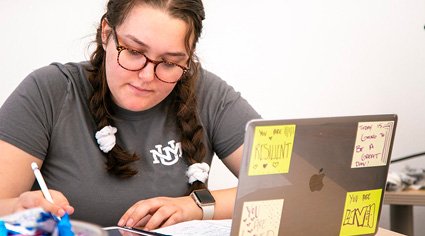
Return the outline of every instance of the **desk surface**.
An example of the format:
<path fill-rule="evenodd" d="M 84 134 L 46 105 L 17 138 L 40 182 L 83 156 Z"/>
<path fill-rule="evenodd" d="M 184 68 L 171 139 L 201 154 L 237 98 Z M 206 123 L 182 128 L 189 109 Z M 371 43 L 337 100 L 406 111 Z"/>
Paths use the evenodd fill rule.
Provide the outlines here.
<path fill-rule="evenodd" d="M 385 192 L 383 204 L 401 205 L 410 205 L 421 206 L 425 206 L 425 190 L 406 190 L 408 191 L 392 192 Z"/>
<path fill-rule="evenodd" d="M 375 236 L 404 236 L 406 235 L 402 234 L 392 231 L 382 228 L 380 228 L 379 227 L 378 232 Z"/>
<path fill-rule="evenodd" d="M 406 190 L 408 191 L 392 192 L 385 192 L 383 204 L 390 204 L 390 216 L 391 230 L 402 233 L 408 235 L 414 235 L 414 227 L 413 220 L 414 222 L 413 213 L 413 206 L 425 206 L 425 190 Z"/>

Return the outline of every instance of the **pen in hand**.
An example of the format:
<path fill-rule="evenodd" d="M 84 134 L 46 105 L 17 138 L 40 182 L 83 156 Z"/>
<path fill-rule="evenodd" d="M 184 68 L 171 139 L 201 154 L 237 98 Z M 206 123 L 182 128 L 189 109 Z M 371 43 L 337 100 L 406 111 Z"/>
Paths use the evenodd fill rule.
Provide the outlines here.
<path fill-rule="evenodd" d="M 37 164 L 34 162 L 32 162 L 31 165 L 32 168 L 37 181 L 44 196 L 49 202 L 54 203 L 52 198 L 49 192 L 46 184 L 43 177 L 42 176 Z M 60 219 L 62 218 L 58 217 L 59 220 L 62 220 Z"/>

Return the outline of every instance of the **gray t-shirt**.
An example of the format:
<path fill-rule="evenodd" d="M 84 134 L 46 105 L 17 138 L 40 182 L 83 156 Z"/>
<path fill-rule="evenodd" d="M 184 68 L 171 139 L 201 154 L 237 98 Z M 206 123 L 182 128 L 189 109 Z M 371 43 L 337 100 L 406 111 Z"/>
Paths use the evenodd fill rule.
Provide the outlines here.
<path fill-rule="evenodd" d="M 0 110 L 0 139 L 5 141 L 44 161 L 41 171 L 49 188 L 62 192 L 68 199 L 71 205 L 75 207 L 75 212 L 70 218 L 96 223 L 103 226 L 115 225 L 127 209 L 139 200 L 160 196 L 178 197 L 184 194 L 189 189 L 185 172 L 188 166 L 181 153 L 180 136 L 176 126 L 176 120 L 170 109 L 171 95 L 159 104 L 147 111 L 133 112 L 114 106 L 112 112 L 116 119 L 114 125 L 119 130 L 116 134 L 117 141 L 124 150 L 136 153 L 142 158 L 134 164 L 139 171 L 136 176 L 126 179 L 119 179 L 105 170 L 105 155 L 99 148 L 95 138 L 96 125 L 89 109 L 89 99 L 93 89 L 87 78 L 88 74 L 84 67 L 89 63 L 84 63 L 53 64 L 33 72 L 23 81 L 4 103 Z M 197 86 L 199 116 L 204 129 L 204 142 L 206 146 L 207 154 L 204 161 L 210 165 L 214 152 L 220 158 L 225 158 L 243 144 L 245 125 L 251 119 L 260 117 L 250 105 L 234 89 L 212 73 L 202 69 Z M 33 189 L 38 189 L 38 185 L 34 182 Z"/>

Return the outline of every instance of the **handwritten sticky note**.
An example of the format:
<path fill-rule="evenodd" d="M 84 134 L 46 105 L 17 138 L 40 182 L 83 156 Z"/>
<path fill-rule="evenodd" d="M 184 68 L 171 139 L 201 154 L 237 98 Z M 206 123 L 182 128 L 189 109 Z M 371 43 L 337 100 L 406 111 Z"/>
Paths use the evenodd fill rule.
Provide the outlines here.
<path fill-rule="evenodd" d="M 362 191 L 354 192 L 348 192 L 347 194 L 340 235 L 358 235 L 369 234 L 374 233 L 377 225 L 377 221 L 379 212 L 380 204 L 382 193 L 382 189 L 377 189 L 375 190 Z"/>
<path fill-rule="evenodd" d="M 242 210 L 242 214 L 240 228 L 238 235 L 278 235 L 280 224 L 284 199 L 275 199 L 277 200 L 256 201 L 244 202 Z"/>
<path fill-rule="evenodd" d="M 356 140 L 354 148 L 352 163 L 351 167 L 354 168 L 370 167 L 377 166 L 382 166 L 387 164 L 388 157 L 392 134 L 394 125 L 394 121 L 385 121 L 381 122 L 359 122 L 358 124 Z"/>
<path fill-rule="evenodd" d="M 251 154 L 248 174 L 249 176 L 256 175 L 263 175 L 284 173 L 288 173 L 290 164 L 295 134 L 296 125 L 279 125 L 275 126 L 259 126 L 255 128 L 253 144 Z"/>

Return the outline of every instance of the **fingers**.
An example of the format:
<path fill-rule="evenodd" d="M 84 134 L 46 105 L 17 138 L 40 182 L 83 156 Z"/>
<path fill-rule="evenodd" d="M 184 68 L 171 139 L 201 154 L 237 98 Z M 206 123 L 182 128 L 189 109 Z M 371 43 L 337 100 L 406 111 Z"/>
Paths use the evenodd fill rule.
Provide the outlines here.
<path fill-rule="evenodd" d="M 54 190 L 49 190 L 55 203 L 52 203 L 45 199 L 41 191 L 30 191 L 22 193 L 18 199 L 18 200 L 14 207 L 14 212 L 25 210 L 31 208 L 38 207 L 42 207 L 46 211 L 58 216 L 61 217 L 66 213 L 71 214 L 74 212 L 74 208 L 68 204 L 68 200 L 64 197 L 62 193 Z"/>
<path fill-rule="evenodd" d="M 143 200 L 138 202 L 128 209 L 121 218 L 118 223 L 119 226 L 135 227 L 136 225 L 141 226 L 145 221 L 150 220 L 146 218 L 150 212 L 153 213 L 158 209 L 161 205 L 160 201 L 159 201 L 154 198 L 155 199 Z"/>
<path fill-rule="evenodd" d="M 139 227 L 141 228 L 145 226 L 151 218 L 153 216 L 151 215 L 147 214 L 149 215 L 147 215 L 137 222 L 134 227 Z"/>
<path fill-rule="evenodd" d="M 49 190 L 50 194 L 51 193 L 54 203 L 54 205 L 56 205 L 63 209 L 63 211 L 65 211 L 62 216 L 66 213 L 67 213 L 70 215 L 74 213 L 74 208 L 71 206 L 70 205 L 67 199 L 61 192 L 54 190 Z M 62 211 L 61 212 L 62 214 Z"/>
<path fill-rule="evenodd" d="M 184 221 L 202 218 L 202 211 L 194 202 L 190 197 L 186 196 L 187 197 L 175 198 L 159 197 L 141 201 L 135 204 L 127 210 L 118 223 L 119 226 L 136 227 L 144 227 L 145 230 L 150 230 L 175 224 Z"/>
<path fill-rule="evenodd" d="M 169 206 L 167 207 L 162 207 L 157 210 L 152 216 L 148 222 L 144 225 L 145 230 L 150 230 L 155 229 L 161 227 L 166 223 L 167 223 L 167 225 L 175 224 L 179 222 L 183 221 L 181 215 L 183 214 L 179 209 L 178 207 L 174 206 Z"/>
<path fill-rule="evenodd" d="M 184 221 L 182 212 L 176 210 L 174 211 L 166 211 L 169 209 L 160 208 L 151 218 L 151 220 L 145 225 L 145 229 L 148 230 L 165 227 L 171 225 L 182 222 Z"/>
<path fill-rule="evenodd" d="M 69 205 L 63 205 L 61 206 L 66 212 L 67 213 L 70 215 L 72 215 L 74 212 L 74 207 L 73 207 Z"/>

